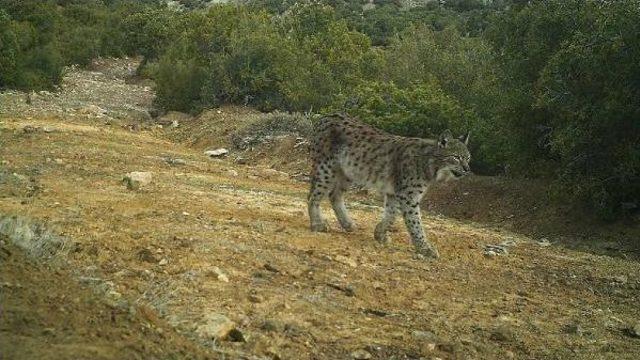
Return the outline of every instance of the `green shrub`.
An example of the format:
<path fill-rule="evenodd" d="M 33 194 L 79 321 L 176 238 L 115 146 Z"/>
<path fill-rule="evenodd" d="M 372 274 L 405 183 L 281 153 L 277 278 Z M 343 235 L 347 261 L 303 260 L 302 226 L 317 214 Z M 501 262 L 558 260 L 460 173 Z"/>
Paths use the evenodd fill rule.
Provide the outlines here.
<path fill-rule="evenodd" d="M 277 19 L 265 11 L 257 11 L 247 7 L 225 5 L 213 6 L 205 13 L 193 14 L 187 18 L 189 28 L 160 58 L 158 76 L 158 103 L 176 109 L 215 105 L 227 102 L 254 106 L 263 110 L 283 109 L 288 110 L 305 110 L 322 108 L 331 102 L 335 94 L 352 87 L 376 73 L 380 57 L 371 47 L 366 36 L 349 30 L 344 22 L 335 20 L 333 10 L 325 6 L 312 4 L 292 7 L 287 14 Z M 176 64 L 184 64 L 189 59 L 192 68 L 205 71 L 201 81 L 195 81 L 187 96 L 175 94 L 183 91 L 172 83 L 186 83 L 190 81 L 178 81 L 172 76 L 180 76 L 171 69 Z M 171 97 L 180 98 L 179 105 L 174 101 Z M 201 86 L 201 91 L 196 91 L 195 86 Z M 180 72 L 190 77 L 190 72 Z"/>
<path fill-rule="evenodd" d="M 19 50 L 17 37 L 13 29 L 10 17 L 4 10 L 0 9 L 0 88 L 10 85 L 15 83 L 15 77 L 17 66 L 17 59 Z"/>
<path fill-rule="evenodd" d="M 640 104 L 637 100 L 640 95 L 640 73 L 638 32 L 640 28 L 640 1 L 634 0 L 615 2 L 585 1 L 576 0 L 566 1 L 555 0 L 546 2 L 534 2 L 506 13 L 496 19 L 487 35 L 500 55 L 505 93 L 499 119 L 502 129 L 501 136 L 508 139 L 502 150 L 511 156 L 507 161 L 521 174 L 533 176 L 545 175 L 555 177 L 558 195 L 575 203 L 581 202 L 604 217 L 611 219 L 640 206 L 640 158 L 638 148 L 640 141 Z"/>
<path fill-rule="evenodd" d="M 391 83 L 374 82 L 361 85 L 344 101 L 348 104 L 346 111 L 350 114 L 358 117 L 362 120 L 375 126 L 395 134 L 414 137 L 435 137 L 443 131 L 448 128 L 456 132 L 462 132 L 468 130 L 474 116 L 462 108 L 454 99 L 447 95 L 435 81 L 430 81 L 408 88 L 402 89 Z"/>
<path fill-rule="evenodd" d="M 640 207 L 640 101 L 640 39 L 637 35 L 640 31 L 640 1 L 630 1 L 601 5 L 593 3 L 581 13 L 591 25 L 582 31 L 575 32 L 550 59 L 543 70 L 537 84 L 537 105 L 552 114 L 550 120 L 550 151 L 558 160 L 560 166 L 557 175 L 564 191 L 575 198 L 582 199 L 606 218 L 612 218 L 630 207 Z"/>

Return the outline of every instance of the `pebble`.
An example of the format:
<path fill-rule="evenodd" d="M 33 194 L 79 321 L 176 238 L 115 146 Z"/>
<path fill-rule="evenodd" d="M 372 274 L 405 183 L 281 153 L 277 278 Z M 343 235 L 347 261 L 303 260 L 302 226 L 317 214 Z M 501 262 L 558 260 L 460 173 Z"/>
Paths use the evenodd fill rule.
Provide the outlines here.
<path fill-rule="evenodd" d="M 352 358 L 358 360 L 362 360 L 371 359 L 372 357 L 371 353 L 363 349 L 359 349 L 352 352 L 351 355 Z"/>
<path fill-rule="evenodd" d="M 186 161 L 184 159 L 176 158 L 167 158 L 166 161 L 171 165 L 186 165 Z"/>
<path fill-rule="evenodd" d="M 207 339 L 223 340 L 227 339 L 233 330 L 236 329 L 236 324 L 225 315 L 216 313 L 205 315 L 203 323 L 196 328 L 196 333 L 201 337 Z"/>
<path fill-rule="evenodd" d="M 340 255 L 336 255 L 335 257 L 335 261 L 349 266 L 354 268 L 358 266 L 357 265 L 356 261 L 348 257 Z"/>
<path fill-rule="evenodd" d="M 167 265 L 168 264 L 168 260 L 165 258 L 161 259 L 158 263 L 158 265 L 163 266 Z"/>
<path fill-rule="evenodd" d="M 537 241 L 537 244 L 542 247 L 548 247 L 552 245 L 550 241 L 546 238 L 542 238 Z"/>
<path fill-rule="evenodd" d="M 229 279 L 227 275 L 218 267 L 214 267 L 208 272 L 215 277 L 216 277 L 217 280 L 227 283 L 229 282 Z"/>
<path fill-rule="evenodd" d="M 218 149 L 212 150 L 208 150 L 204 152 L 204 154 L 210 157 L 220 157 L 228 154 L 230 152 L 226 149 L 224 148 L 220 148 Z"/>
<path fill-rule="evenodd" d="M 436 334 L 431 331 L 427 331 L 415 330 L 411 332 L 412 337 L 413 337 L 419 340 L 435 340 L 436 338 Z"/>
<path fill-rule="evenodd" d="M 485 246 L 483 252 L 486 257 L 493 257 L 499 255 L 506 255 L 508 254 L 508 250 L 505 246 L 497 245 L 491 245 L 491 244 Z"/>
<path fill-rule="evenodd" d="M 153 175 L 151 172 L 130 172 L 125 175 L 122 180 L 123 184 L 130 190 L 137 190 L 151 183 Z"/>

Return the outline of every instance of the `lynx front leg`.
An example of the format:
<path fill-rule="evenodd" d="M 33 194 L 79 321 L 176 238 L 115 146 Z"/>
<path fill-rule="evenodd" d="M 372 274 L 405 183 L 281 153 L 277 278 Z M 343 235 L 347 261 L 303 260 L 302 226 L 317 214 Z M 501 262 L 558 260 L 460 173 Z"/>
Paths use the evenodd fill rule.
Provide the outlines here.
<path fill-rule="evenodd" d="M 386 195 L 384 202 L 384 209 L 383 216 L 381 220 L 377 225 L 374 232 L 374 239 L 382 244 L 388 243 L 388 239 L 387 234 L 388 229 L 395 221 L 398 211 L 398 204 L 395 195 Z"/>
<path fill-rule="evenodd" d="M 434 246 L 427 240 L 422 227 L 419 203 L 420 203 L 419 198 L 408 198 L 408 197 L 401 200 L 401 207 L 406 226 L 417 253 L 425 256 L 429 258 L 438 258 L 439 256 L 438 252 Z"/>

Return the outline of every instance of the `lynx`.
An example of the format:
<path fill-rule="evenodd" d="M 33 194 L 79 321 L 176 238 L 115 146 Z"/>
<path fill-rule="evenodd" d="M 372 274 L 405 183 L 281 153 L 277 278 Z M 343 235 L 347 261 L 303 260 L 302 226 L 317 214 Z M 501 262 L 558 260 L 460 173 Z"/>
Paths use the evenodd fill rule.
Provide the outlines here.
<path fill-rule="evenodd" d="M 413 244 L 418 254 L 428 258 L 439 258 L 438 250 L 426 239 L 421 222 L 420 203 L 423 196 L 430 185 L 437 181 L 446 181 L 458 179 L 470 173 L 470 154 L 467 148 L 469 134 L 455 139 L 448 130 L 442 133 L 437 140 L 404 137 L 391 135 L 373 128 L 345 115 L 339 114 L 324 117 L 314 124 L 314 132 L 311 148 L 313 166 L 310 191 L 308 198 L 308 209 L 312 231 L 327 232 L 328 227 L 321 213 L 320 202 L 325 196 L 329 197 L 332 207 L 341 226 L 346 232 L 354 231 L 354 225 L 346 209 L 343 196 L 346 191 L 352 184 L 379 191 L 384 197 L 384 209 L 382 218 L 375 228 L 374 239 L 383 244 L 388 243 L 387 230 L 394 222 L 397 215 L 401 211 Z"/>

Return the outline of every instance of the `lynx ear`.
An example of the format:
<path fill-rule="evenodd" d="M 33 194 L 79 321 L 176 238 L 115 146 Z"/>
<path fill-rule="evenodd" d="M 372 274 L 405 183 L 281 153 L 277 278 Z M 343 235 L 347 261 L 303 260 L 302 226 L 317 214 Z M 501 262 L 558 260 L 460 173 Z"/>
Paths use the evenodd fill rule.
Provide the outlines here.
<path fill-rule="evenodd" d="M 442 148 L 446 147 L 449 141 L 451 140 L 452 136 L 451 132 L 447 129 L 441 133 L 438 139 L 438 146 L 442 147 Z"/>
<path fill-rule="evenodd" d="M 466 145 L 468 145 L 469 138 L 470 134 L 470 131 L 469 131 L 465 134 L 460 136 L 459 139 L 460 141 Z"/>

